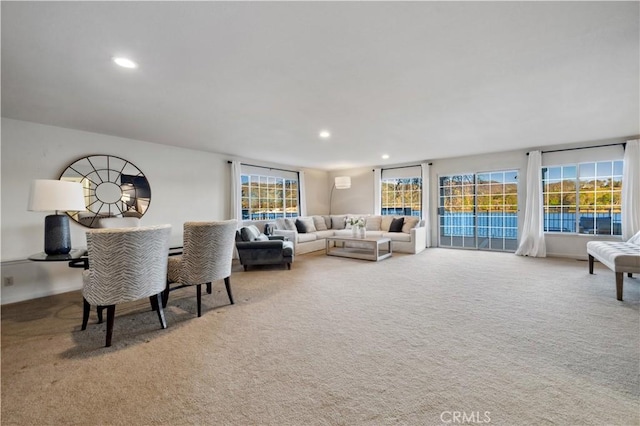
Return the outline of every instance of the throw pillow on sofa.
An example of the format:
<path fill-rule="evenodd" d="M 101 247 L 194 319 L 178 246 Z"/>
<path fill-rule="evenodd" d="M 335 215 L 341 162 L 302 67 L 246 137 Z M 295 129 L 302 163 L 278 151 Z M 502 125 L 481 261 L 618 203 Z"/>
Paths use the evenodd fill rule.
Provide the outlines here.
<path fill-rule="evenodd" d="M 346 215 L 331 215 L 331 229 L 345 229 L 346 217 Z"/>
<path fill-rule="evenodd" d="M 298 217 L 296 220 L 295 225 L 297 229 L 298 233 L 307 233 L 316 232 L 316 229 L 312 218 L 308 217 Z"/>
<path fill-rule="evenodd" d="M 285 229 L 295 231 L 296 229 L 295 221 L 289 218 L 285 218 Z"/>
<path fill-rule="evenodd" d="M 240 233 L 242 240 L 248 242 L 253 241 L 260 236 L 261 233 L 255 225 L 247 225 L 249 226 L 242 227 L 240 231 Z"/>
<path fill-rule="evenodd" d="M 398 218 L 393 218 L 389 227 L 389 232 L 397 232 L 395 233 L 403 232 L 404 219 L 405 218 L 402 217 Z"/>
<path fill-rule="evenodd" d="M 323 231 L 328 229 L 326 225 L 325 220 L 322 216 L 312 216 L 313 221 L 316 231 Z"/>
<path fill-rule="evenodd" d="M 328 215 L 324 215 L 322 216 L 325 222 L 325 226 L 327 227 L 327 230 L 331 228 L 332 223 L 331 221 L 331 217 Z"/>
<path fill-rule="evenodd" d="M 295 223 L 292 219 L 288 218 L 277 218 L 276 221 L 276 225 L 277 229 L 284 230 L 290 230 L 295 231 L 296 229 Z"/>
<path fill-rule="evenodd" d="M 380 229 L 384 232 L 390 232 L 390 227 L 392 220 L 393 222 L 394 217 L 389 215 L 383 215 L 381 218 L 381 222 Z"/>
<path fill-rule="evenodd" d="M 404 219 L 404 224 L 402 230 L 402 232 L 406 233 L 410 233 L 411 229 L 415 228 L 421 220 L 417 217 L 409 216 L 405 216 Z"/>
<path fill-rule="evenodd" d="M 381 225 L 382 217 L 380 216 L 369 216 L 365 218 L 365 229 L 368 231 L 380 231 L 381 229 Z"/>

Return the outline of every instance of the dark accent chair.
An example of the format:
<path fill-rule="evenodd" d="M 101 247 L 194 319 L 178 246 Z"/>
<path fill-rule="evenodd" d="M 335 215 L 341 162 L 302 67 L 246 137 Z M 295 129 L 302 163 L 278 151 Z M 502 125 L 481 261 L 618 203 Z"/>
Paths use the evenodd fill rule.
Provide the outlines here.
<path fill-rule="evenodd" d="M 288 269 L 291 269 L 291 264 L 294 258 L 294 246 L 292 241 L 285 241 L 285 237 L 281 236 L 267 236 L 259 231 L 257 227 L 253 225 L 248 225 L 236 231 L 236 246 L 239 256 L 240 262 L 246 271 L 250 265 L 259 265 L 286 264 Z"/>

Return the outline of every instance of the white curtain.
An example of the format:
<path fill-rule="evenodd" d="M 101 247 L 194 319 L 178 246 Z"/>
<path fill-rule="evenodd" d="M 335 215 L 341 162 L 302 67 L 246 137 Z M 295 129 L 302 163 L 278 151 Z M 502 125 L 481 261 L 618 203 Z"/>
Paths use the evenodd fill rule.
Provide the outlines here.
<path fill-rule="evenodd" d="M 424 225 L 426 229 L 426 248 L 431 247 L 431 212 L 429 208 L 430 200 L 430 165 L 427 163 L 421 163 L 422 177 L 422 204 L 421 208 L 422 212 L 422 220 L 424 220 Z"/>
<path fill-rule="evenodd" d="M 540 151 L 531 151 L 529 155 L 527 170 L 525 220 L 522 231 L 520 244 L 515 255 L 537 257 L 546 257 L 546 250 L 543 227 L 543 208 L 542 185 L 542 157 Z"/>
<path fill-rule="evenodd" d="M 300 216 L 307 217 L 307 210 L 305 177 L 304 171 L 299 171 L 298 174 L 299 200 Z"/>
<path fill-rule="evenodd" d="M 238 220 L 238 226 L 242 226 L 242 217 L 241 194 L 241 163 L 238 161 L 231 161 L 231 168 L 230 211 L 230 218 Z"/>
<path fill-rule="evenodd" d="M 626 241 L 634 235 L 640 230 L 640 140 L 631 140 L 626 143 L 623 167 L 622 196 L 622 238 Z"/>
<path fill-rule="evenodd" d="M 373 170 L 373 178 L 374 198 L 373 215 L 380 215 L 381 213 L 381 182 L 382 176 L 380 167 Z"/>

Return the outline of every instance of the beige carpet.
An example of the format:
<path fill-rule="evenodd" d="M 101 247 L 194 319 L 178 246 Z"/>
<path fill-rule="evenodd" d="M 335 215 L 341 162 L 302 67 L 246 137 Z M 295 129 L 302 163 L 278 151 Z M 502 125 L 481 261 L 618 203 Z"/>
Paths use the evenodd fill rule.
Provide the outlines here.
<path fill-rule="evenodd" d="M 640 279 L 625 279 L 624 302 L 616 301 L 613 273 L 598 263 L 595 276 L 588 274 L 586 261 L 521 258 L 512 254 L 439 249 L 430 249 L 418 255 L 398 255 L 378 263 L 323 256 L 322 252 L 297 257 L 291 271 L 274 268 L 244 272 L 237 266 L 231 278 L 237 305 L 228 306 L 223 282 L 215 283 L 213 295 L 203 295 L 203 317 L 195 318 L 195 288 L 173 292 L 167 311 L 169 328 L 162 331 L 146 300 L 117 308 L 113 348 L 104 348 L 104 325 L 96 325 L 94 312 L 87 331 L 81 332 L 81 296 L 76 292 L 8 306 L 2 308 L 2 425 L 93 424 L 360 425 L 432 425 L 466 423 L 508 425 L 640 425 Z"/>

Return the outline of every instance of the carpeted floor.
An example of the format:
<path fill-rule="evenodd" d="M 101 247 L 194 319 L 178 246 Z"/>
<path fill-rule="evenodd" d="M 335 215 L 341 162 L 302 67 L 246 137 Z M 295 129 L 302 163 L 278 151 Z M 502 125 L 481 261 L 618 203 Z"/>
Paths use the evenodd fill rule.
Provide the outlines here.
<path fill-rule="evenodd" d="M 503 253 L 430 249 L 418 255 L 397 255 L 378 263 L 329 257 L 320 252 L 297 257 L 291 271 L 269 267 L 245 272 L 237 265 L 231 279 L 237 304 L 229 307 L 222 281 L 214 285 L 214 295 L 203 295 L 203 317 L 195 318 L 195 288 L 173 291 L 167 310 L 168 329 L 162 331 L 147 301 L 117 307 L 113 347 L 104 349 L 104 324 L 96 325 L 94 312 L 87 330 L 81 332 L 81 295 L 75 292 L 2 307 L 2 425 L 80 424 L 84 425 L 209 424 L 244 425 L 418 425 L 465 424 L 525 425 L 640 425 L 640 279 L 625 278 L 624 303 L 616 300 L 613 273 L 598 263 L 595 275 L 589 275 L 586 262 L 562 259 L 531 259 Z"/>

